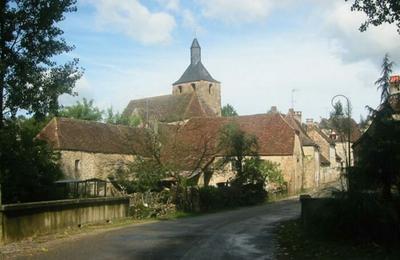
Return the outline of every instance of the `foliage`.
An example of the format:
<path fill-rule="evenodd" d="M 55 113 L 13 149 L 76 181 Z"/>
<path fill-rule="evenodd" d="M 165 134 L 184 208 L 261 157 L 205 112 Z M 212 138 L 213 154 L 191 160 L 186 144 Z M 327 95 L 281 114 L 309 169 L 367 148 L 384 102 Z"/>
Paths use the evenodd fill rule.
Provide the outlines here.
<path fill-rule="evenodd" d="M 124 187 L 128 193 L 140 192 L 144 192 L 155 191 L 160 190 L 160 184 L 161 180 L 167 176 L 167 169 L 165 168 L 156 161 L 152 159 L 146 159 L 140 156 L 138 156 L 133 162 L 120 167 L 115 173 L 115 176 L 111 176 L 116 179 L 117 183 Z"/>
<path fill-rule="evenodd" d="M 385 22 L 390 24 L 395 23 L 397 27 L 400 34 L 400 2 L 397 0 L 351 0 L 352 4 L 351 11 L 360 11 L 364 12 L 367 16 L 367 20 L 360 26 L 360 31 L 365 31 L 369 25 L 378 26 Z M 346 0 L 344 1 L 350 1 Z"/>
<path fill-rule="evenodd" d="M 300 220 L 290 220 L 279 224 L 279 226 L 274 231 L 277 242 L 277 246 L 276 259 L 400 259 L 400 250 L 397 248 L 386 249 L 384 244 L 375 241 L 367 242 L 332 239 L 317 237 L 307 234 L 304 229 Z"/>
<path fill-rule="evenodd" d="M 220 163 L 223 168 L 227 163 L 231 163 L 236 174 L 232 181 L 232 185 L 241 186 L 249 184 L 261 184 L 261 188 L 267 183 L 273 183 L 280 186 L 283 185 L 283 178 L 278 165 L 269 161 L 262 160 L 258 155 L 258 145 L 256 137 L 247 134 L 234 124 L 227 124 L 222 130 L 220 134 L 219 146 L 225 155 Z"/>
<path fill-rule="evenodd" d="M 390 85 L 389 80 L 390 82 L 390 77 L 392 74 L 392 70 L 394 63 L 394 62 L 390 60 L 389 54 L 385 54 L 384 58 L 383 59 L 381 67 L 382 69 L 381 73 L 381 77 L 375 82 L 375 85 L 377 85 L 377 89 L 382 91 L 381 92 L 381 103 L 385 102 L 389 96 L 389 91 Z"/>
<path fill-rule="evenodd" d="M 103 112 L 99 108 L 94 106 L 94 101 L 92 100 L 88 101 L 85 97 L 82 101 L 83 102 L 77 101 L 75 105 L 69 106 L 64 108 L 60 110 L 59 115 L 63 117 L 92 121 L 101 121 Z"/>
<path fill-rule="evenodd" d="M 223 127 L 220 133 L 220 137 L 218 146 L 220 147 L 219 150 L 223 152 L 224 156 L 222 162 L 221 161 L 222 166 L 226 165 L 227 163 L 231 163 L 238 176 L 244 175 L 243 169 L 244 161 L 246 157 L 258 156 L 257 155 L 258 146 L 256 137 L 251 135 L 246 134 L 243 130 L 240 129 L 238 125 L 234 124 L 228 124 Z M 241 177 L 238 179 L 242 179 Z"/>
<path fill-rule="evenodd" d="M 238 114 L 232 105 L 228 104 L 226 104 L 226 105 L 222 107 L 221 112 L 222 116 L 225 117 L 229 117 L 238 116 Z"/>
<path fill-rule="evenodd" d="M 118 112 L 116 113 L 115 114 L 112 107 L 111 107 L 107 109 L 107 113 L 106 117 L 104 121 L 109 124 L 116 124 L 127 125 L 132 127 L 136 127 L 140 125 L 142 122 L 141 118 L 140 117 L 135 115 L 127 116 Z"/>
<path fill-rule="evenodd" d="M 359 125 L 358 123 L 359 128 L 363 131 L 367 129 L 370 123 L 370 118 L 369 114 L 365 119 L 361 114 L 360 116 Z"/>
<path fill-rule="evenodd" d="M 59 158 L 59 154 L 55 153 L 43 142 L 34 138 L 38 131 L 42 123 L 37 123 L 32 119 L 27 120 L 7 121 L 4 128 L 0 130 L 0 169 L 2 173 L 1 178 L 3 201 L 5 203 L 23 202 L 54 199 L 55 195 L 54 182 L 62 177 L 62 173 L 57 162 Z"/>
<path fill-rule="evenodd" d="M 372 111 L 372 118 L 373 122 L 368 132 L 361 141 L 358 150 L 358 169 L 368 175 L 380 188 L 384 197 L 389 198 L 391 197 L 391 188 L 394 184 L 400 189 L 400 123 L 392 118 L 394 112 L 387 100 L 381 107 L 380 110 Z"/>
<path fill-rule="evenodd" d="M 305 224 L 306 229 L 311 235 L 336 239 L 343 239 L 361 241 L 383 241 L 389 243 L 394 242 L 398 242 L 400 238 L 400 228 L 398 224 L 400 220 L 400 210 L 398 201 L 387 201 L 379 199 L 376 194 L 370 193 L 353 193 L 349 196 L 322 200 L 318 207 L 312 211 L 308 212 Z"/>
<path fill-rule="evenodd" d="M 230 186 L 218 187 L 211 186 L 203 187 L 199 188 L 200 204 L 200 210 L 205 212 L 230 208 L 253 205 L 265 202 L 267 196 L 267 192 L 263 188 L 262 184 L 258 183 L 259 184 L 250 184 L 244 185 L 240 187 L 236 186 Z"/>
<path fill-rule="evenodd" d="M 54 56 L 71 51 L 73 47 L 69 46 L 62 37 L 63 31 L 56 25 L 65 18 L 64 14 L 76 11 L 75 0 L 56 0 L 52 1 L 42 0 L 33 1 L 23 0 L 5 0 L 0 2 L 0 35 L 0 95 L 4 98 L 0 98 L 0 129 L 5 118 L 15 117 L 21 109 L 38 117 L 42 117 L 51 112 L 55 112 L 59 109 L 58 98 L 63 93 L 71 94 L 76 81 L 81 77 L 81 70 L 77 67 L 78 59 L 59 66 L 54 60 Z"/>

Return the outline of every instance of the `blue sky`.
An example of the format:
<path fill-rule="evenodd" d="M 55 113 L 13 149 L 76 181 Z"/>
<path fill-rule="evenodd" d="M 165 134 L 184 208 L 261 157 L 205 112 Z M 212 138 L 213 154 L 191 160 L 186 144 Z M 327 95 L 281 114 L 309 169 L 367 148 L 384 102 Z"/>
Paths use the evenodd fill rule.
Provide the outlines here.
<path fill-rule="evenodd" d="M 112 106 L 121 112 L 131 99 L 170 94 L 171 84 L 179 78 L 189 63 L 189 47 L 195 35 L 198 39 L 202 48 L 203 62 L 213 77 L 222 82 L 222 104 L 231 103 L 240 114 L 265 113 L 273 104 L 284 113 L 292 106 L 291 97 L 294 92 L 294 108 L 303 112 L 304 118 L 315 118 L 326 117 L 331 108 L 330 101 L 333 96 L 340 93 L 346 95 L 352 100 L 354 118 L 358 119 L 361 114 L 366 115 L 365 105 L 376 106 L 380 96 L 373 83 L 379 77 L 381 60 L 387 51 L 393 60 L 400 64 L 400 38 L 394 26 L 388 25 L 373 28 L 361 34 L 357 29 L 364 18 L 362 13 L 351 13 L 349 4 L 342 0 L 142 0 L 78 0 L 78 12 L 67 15 L 61 25 L 67 41 L 77 47 L 64 58 L 78 57 L 86 73 L 76 86 L 79 97 L 62 96 L 59 101 L 67 106 L 82 98 L 94 99 L 96 104 L 103 109 Z M 400 72 L 397 66 L 395 72 Z"/>

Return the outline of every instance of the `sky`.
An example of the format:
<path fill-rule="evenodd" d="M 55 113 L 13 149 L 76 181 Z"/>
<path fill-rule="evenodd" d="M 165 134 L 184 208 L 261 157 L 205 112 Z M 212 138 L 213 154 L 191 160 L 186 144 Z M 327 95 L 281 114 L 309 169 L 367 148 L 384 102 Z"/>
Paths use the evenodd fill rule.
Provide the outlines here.
<path fill-rule="evenodd" d="M 277 106 L 279 111 L 286 113 L 290 107 L 303 112 L 303 118 L 319 119 L 327 116 L 332 109 L 331 98 L 338 94 L 346 95 L 351 101 L 353 116 L 356 120 L 367 114 L 366 105 L 374 107 L 378 106 L 380 95 L 374 83 L 380 75 L 380 67 L 384 54 L 388 53 L 399 66 L 394 67 L 394 73 L 400 73 L 400 37 L 394 25 L 385 24 L 378 27 L 371 27 L 365 33 L 357 30 L 365 18 L 364 13 L 350 12 L 350 3 L 340 0 L 78 0 L 78 12 L 66 14 L 66 19 L 60 24 L 67 42 L 76 46 L 73 51 L 65 55 L 62 59 L 78 58 L 85 74 L 77 83 L 75 90 L 80 94 L 76 97 L 61 95 L 59 103 L 68 106 L 83 98 L 92 99 L 98 107 L 105 109 L 112 106 L 115 111 L 122 111 L 132 99 L 171 94 L 173 84 L 183 73 L 190 62 L 190 47 L 193 37 L 197 38 L 202 48 L 202 62 L 215 79 L 221 82 L 222 105 L 229 103 L 242 115 L 265 113 L 273 106 Z"/>

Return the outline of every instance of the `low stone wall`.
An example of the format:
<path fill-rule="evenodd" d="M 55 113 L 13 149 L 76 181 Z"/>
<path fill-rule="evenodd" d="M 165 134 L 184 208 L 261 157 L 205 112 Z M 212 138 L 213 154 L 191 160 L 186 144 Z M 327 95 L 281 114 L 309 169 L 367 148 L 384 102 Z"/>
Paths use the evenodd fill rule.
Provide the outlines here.
<path fill-rule="evenodd" d="M 125 197 L 111 198 L 98 198 L 82 199 L 64 200 L 13 204 L 3 205 L 0 209 L 0 243 L 5 243 L 19 240 L 36 235 L 49 233 L 67 228 L 74 227 L 89 223 L 104 222 L 113 219 L 127 217 L 129 213 L 129 198 Z"/>

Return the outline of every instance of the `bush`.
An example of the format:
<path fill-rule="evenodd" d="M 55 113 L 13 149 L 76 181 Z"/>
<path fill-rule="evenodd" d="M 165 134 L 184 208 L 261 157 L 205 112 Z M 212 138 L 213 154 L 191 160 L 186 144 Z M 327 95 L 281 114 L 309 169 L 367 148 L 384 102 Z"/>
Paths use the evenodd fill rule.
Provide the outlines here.
<path fill-rule="evenodd" d="M 317 213 L 310 217 L 307 221 L 313 225 L 307 226 L 307 231 L 314 235 L 320 236 L 324 236 L 337 239 L 352 239 L 371 241 L 379 241 L 390 242 L 399 241 L 400 235 L 400 229 L 399 225 L 400 221 L 399 201 L 383 201 L 378 199 L 376 194 L 358 193 L 353 193 L 350 197 L 328 200 L 324 205 L 319 208 Z"/>
<path fill-rule="evenodd" d="M 264 189 L 262 184 L 249 184 L 238 187 L 239 186 L 223 187 L 215 187 L 211 186 L 199 188 L 199 192 L 200 206 L 201 211 L 207 211 L 244 206 L 248 206 L 258 204 L 264 202 L 267 196 L 267 193 Z"/>

